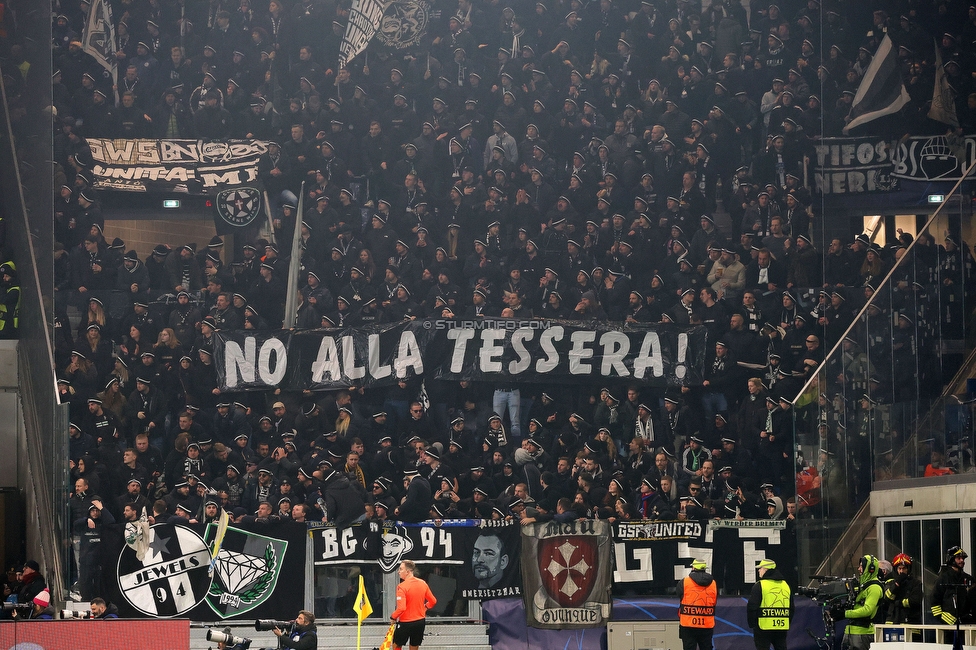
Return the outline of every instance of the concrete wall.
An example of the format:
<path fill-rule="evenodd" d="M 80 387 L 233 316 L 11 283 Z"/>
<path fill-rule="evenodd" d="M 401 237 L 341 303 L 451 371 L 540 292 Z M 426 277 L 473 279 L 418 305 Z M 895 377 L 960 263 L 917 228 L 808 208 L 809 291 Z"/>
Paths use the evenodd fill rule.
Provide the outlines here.
<path fill-rule="evenodd" d="M 888 517 L 911 516 L 958 512 L 971 509 L 976 500 L 976 483 L 969 482 L 910 488 L 885 490 L 876 490 L 871 493 L 871 516 L 876 517 Z"/>
<path fill-rule="evenodd" d="M 216 233 L 212 220 L 107 220 L 104 233 L 106 239 L 109 243 L 117 236 L 126 243 L 126 249 L 136 249 L 140 259 L 145 259 L 156 245 L 162 243 L 175 247 L 195 242 L 198 250 L 206 247 L 208 242 Z"/>
<path fill-rule="evenodd" d="M 18 487 L 20 462 L 18 463 L 20 442 L 24 435 L 24 425 L 18 390 L 17 341 L 0 341 L 0 411 L 3 415 L 0 419 L 0 448 L 6 451 L 0 455 L 0 487 Z"/>
<path fill-rule="evenodd" d="M 20 459 L 26 459 L 26 433 L 18 384 L 19 378 L 17 349 L 18 341 L 0 341 L 0 415 L 0 449 L 5 450 L 0 456 L 0 559 L 5 567 L 22 560 L 21 556 L 25 540 L 30 549 L 39 549 L 38 527 L 32 526 L 28 538 L 24 539 L 24 494 L 30 492 L 21 482 L 27 480 L 28 475 Z"/>

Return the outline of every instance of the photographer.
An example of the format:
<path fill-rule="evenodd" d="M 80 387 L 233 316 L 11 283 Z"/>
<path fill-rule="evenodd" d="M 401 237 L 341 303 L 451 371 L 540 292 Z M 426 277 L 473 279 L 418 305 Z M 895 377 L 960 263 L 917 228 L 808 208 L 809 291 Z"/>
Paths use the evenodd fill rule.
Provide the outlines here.
<path fill-rule="evenodd" d="M 50 604 L 50 590 L 46 587 L 34 597 L 32 601 L 32 606 L 28 612 L 16 609 L 12 613 L 13 619 L 50 620 L 54 620 L 55 616 L 55 610 Z"/>
<path fill-rule="evenodd" d="M 103 598 L 97 597 L 90 601 L 90 619 L 94 620 L 119 619 L 117 607 L 113 604 L 108 604 Z"/>
<path fill-rule="evenodd" d="M 786 650 L 788 632 L 794 609 L 792 591 L 777 568 L 774 560 L 764 559 L 757 564 L 759 579 L 753 586 L 747 606 L 747 616 L 749 625 L 753 630 L 756 650 L 768 650 L 771 644 L 775 650 Z"/>
<path fill-rule="evenodd" d="M 923 598 L 921 581 L 912 574 L 912 558 L 903 552 L 894 557 L 892 564 L 895 572 L 894 577 L 886 581 L 884 594 L 887 605 L 886 622 L 895 624 L 906 623 L 922 623 L 922 602 Z"/>
<path fill-rule="evenodd" d="M 947 550 L 945 564 L 939 573 L 931 594 L 931 612 L 935 617 L 938 624 L 955 625 L 958 619 L 968 613 L 968 606 L 971 602 L 969 593 L 974 585 L 973 577 L 964 571 L 965 563 L 968 556 L 959 546 L 953 546 Z"/>
<path fill-rule="evenodd" d="M 217 650 L 247 650 L 250 644 L 249 640 L 245 643 L 240 643 L 230 644 L 230 642 L 226 640 L 221 640 L 217 642 Z M 232 630 L 230 627 L 226 627 L 220 632 L 224 635 L 232 638 Z M 208 640 L 211 638 L 208 634 Z"/>
<path fill-rule="evenodd" d="M 290 630 L 286 631 L 278 627 L 273 629 L 274 634 L 279 637 L 279 648 L 293 648 L 297 650 L 314 650 L 317 646 L 317 635 L 314 615 L 306 610 L 301 610 L 298 615 Z"/>
<path fill-rule="evenodd" d="M 878 579 L 879 569 L 879 562 L 877 558 L 871 555 L 865 555 L 860 559 L 858 567 L 859 587 L 853 608 L 843 611 L 843 617 L 849 621 L 844 633 L 843 648 L 850 648 L 856 650 L 867 650 L 874 638 L 874 620 L 881 604 L 884 589 Z"/>

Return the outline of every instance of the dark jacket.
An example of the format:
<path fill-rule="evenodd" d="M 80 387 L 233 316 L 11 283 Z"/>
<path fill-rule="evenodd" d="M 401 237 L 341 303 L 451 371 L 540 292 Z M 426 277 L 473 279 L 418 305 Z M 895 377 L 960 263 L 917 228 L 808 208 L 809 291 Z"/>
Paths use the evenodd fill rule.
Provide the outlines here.
<path fill-rule="evenodd" d="M 296 628 L 292 628 L 292 632 L 288 634 L 283 634 L 279 639 L 279 645 L 283 648 L 292 648 L 298 650 L 314 650 L 317 646 L 317 631 L 313 623 L 308 630 L 301 631 Z"/>
<path fill-rule="evenodd" d="M 885 582 L 885 603 L 887 607 L 886 622 L 891 622 L 896 624 L 905 623 L 922 623 L 922 615 L 923 592 L 921 580 L 910 574 L 901 576 L 896 573 L 895 577 Z"/>
<path fill-rule="evenodd" d="M 399 507 L 397 517 L 400 521 L 416 523 L 428 519 L 432 498 L 430 483 L 422 477 L 415 477 L 408 486 L 405 500 Z"/>
<path fill-rule="evenodd" d="M 337 472 L 327 481 L 324 495 L 327 511 L 328 520 L 338 528 L 347 527 L 365 514 L 365 500 L 361 492 L 357 491 L 355 487 L 346 475 Z"/>

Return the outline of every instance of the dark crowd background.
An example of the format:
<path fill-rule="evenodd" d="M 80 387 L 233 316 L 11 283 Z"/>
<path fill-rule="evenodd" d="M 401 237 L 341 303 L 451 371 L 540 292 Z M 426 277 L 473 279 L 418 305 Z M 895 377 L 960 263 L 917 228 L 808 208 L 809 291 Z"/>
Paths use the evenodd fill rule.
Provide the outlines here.
<path fill-rule="evenodd" d="M 818 500 L 795 498 L 796 472 L 817 466 L 842 512 L 867 497 L 862 478 L 848 485 L 837 452 L 853 448 L 861 477 L 888 471 L 865 440 L 897 446 L 897 431 L 881 432 L 883 407 L 943 385 L 934 345 L 938 337 L 961 338 L 964 304 L 942 299 L 973 288 L 971 251 L 958 235 L 922 233 L 883 301 L 862 317 L 827 391 L 797 409 L 793 400 L 913 238 L 905 234 L 884 249 L 863 236 L 822 241 L 832 215 L 817 213 L 807 166 L 818 139 L 840 135 L 862 76 L 885 33 L 894 41 L 911 101 L 900 113 L 856 128 L 853 135 L 944 134 L 947 126 L 927 119 L 938 53 L 957 98 L 958 136 L 974 129 L 976 9 L 959 2 L 755 3 L 747 11 L 737 2 L 485 2 L 433 3 L 425 39 L 403 50 L 377 43 L 340 70 L 338 59 L 349 2 L 180 2 L 139 0 L 112 2 L 118 41 L 118 77 L 112 79 L 80 47 L 87 2 L 56 3 L 54 25 L 56 347 L 61 400 L 71 404 L 72 507 L 79 567 L 105 519 L 211 519 L 223 508 L 244 519 L 351 522 L 372 517 L 418 521 L 430 517 L 607 518 L 813 517 Z M 214 330 L 281 327 L 291 240 L 304 181 L 298 328 L 341 327 L 424 318 L 533 318 L 703 325 L 712 344 L 703 384 L 672 391 L 623 383 L 543 387 L 407 379 L 387 388 L 320 394 L 221 394 L 213 361 Z M 221 238 L 174 248 L 160 244 L 143 260 L 110 232 L 92 172 L 88 138 L 268 139 L 258 172 L 273 207 L 275 242 L 255 238 L 227 251 Z M 797 421 L 803 421 L 820 458 L 806 462 L 795 453 Z M 972 470 L 971 454 L 944 450 L 937 472 Z M 30 49 L 13 40 L 7 56 L 27 78 Z M 5 78 L 14 107 L 23 99 L 23 79 Z M 98 594 L 91 572 L 78 583 L 82 598 Z"/>

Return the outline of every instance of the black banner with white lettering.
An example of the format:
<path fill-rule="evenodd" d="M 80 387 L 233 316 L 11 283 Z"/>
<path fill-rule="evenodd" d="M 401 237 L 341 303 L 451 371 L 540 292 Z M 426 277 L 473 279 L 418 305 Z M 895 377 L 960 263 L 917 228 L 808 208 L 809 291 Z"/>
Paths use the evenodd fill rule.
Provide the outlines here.
<path fill-rule="evenodd" d="M 229 525 L 212 566 L 211 561 L 217 529 L 216 523 L 187 525 L 158 524 L 150 527 L 137 522 L 106 527 L 98 544 L 97 555 L 87 563 L 97 568 L 101 578 L 95 592 L 116 605 L 122 618 L 158 618 L 181 617 L 204 621 L 242 617 L 293 620 L 303 605 L 305 577 L 305 547 L 307 536 L 306 525 L 288 521 L 273 524 L 243 523 Z"/>
<path fill-rule="evenodd" d="M 520 561 L 521 545 L 520 535 L 522 527 L 518 521 L 493 520 L 483 520 L 479 528 L 475 529 L 476 535 L 466 535 L 460 539 L 462 557 L 465 561 L 458 576 L 460 597 L 485 600 L 502 597 L 517 596 L 522 594 Z"/>
<path fill-rule="evenodd" d="M 267 150 L 267 142 L 258 140 L 166 140 L 89 138 L 87 142 L 93 157 L 93 184 L 96 189 L 135 192 L 161 192 L 216 196 L 226 190 L 248 186 L 254 189 L 258 181 L 258 160 Z M 227 212 L 234 220 L 253 219 L 259 204 L 234 200 L 227 202 L 228 195 L 224 195 L 225 202 L 231 207 Z"/>
<path fill-rule="evenodd" d="M 674 585 L 677 579 L 685 575 L 696 557 L 705 561 L 718 584 L 730 594 L 756 581 L 755 565 L 760 560 L 766 558 L 775 560 L 788 572 L 795 563 L 793 556 L 796 548 L 786 539 L 793 531 L 785 520 L 712 520 L 707 522 L 689 521 L 640 521 L 616 522 L 613 526 L 614 566 L 613 582 L 618 591 L 629 588 L 644 592 L 661 593 Z"/>
<path fill-rule="evenodd" d="M 629 379 L 649 385 L 680 386 L 701 384 L 707 336 L 704 328 L 667 325 L 624 327 L 604 323 L 588 324 L 560 321 L 499 319 L 471 321 L 427 320 L 353 328 L 299 332 L 220 331 L 216 335 L 215 357 L 221 390 L 234 391 L 279 388 L 290 390 L 324 390 L 355 386 L 388 385 L 402 377 L 421 376 L 451 380 L 561 382 L 590 379 Z"/>
<path fill-rule="evenodd" d="M 326 525 L 312 527 L 314 563 L 320 566 L 371 563 L 377 563 L 385 573 L 394 572 L 402 560 L 411 560 L 419 564 L 459 565 L 456 589 L 457 597 L 486 599 L 521 595 L 520 576 L 520 526 L 518 522 L 487 520 L 445 520 L 439 523 L 429 522 L 410 524 L 368 522 L 341 529 Z"/>
<path fill-rule="evenodd" d="M 448 520 L 415 524 L 367 522 L 339 530 L 328 524 L 310 524 L 315 565 L 379 564 L 384 572 L 393 572 L 402 560 L 409 559 L 421 564 L 448 564 L 457 566 L 456 598 L 483 599 L 524 594 L 534 627 L 569 625 L 580 627 L 599 625 L 604 619 L 600 586 L 606 578 L 614 594 L 666 594 L 689 570 L 693 559 L 702 559 L 725 593 L 744 593 L 756 580 L 755 566 L 760 559 L 775 560 L 789 580 L 795 580 L 795 525 L 785 520 L 629 521 L 608 522 L 584 520 L 561 524 L 552 522 L 525 526 L 500 520 Z"/>
<path fill-rule="evenodd" d="M 817 192 L 822 194 L 841 195 L 870 192 L 889 192 L 897 189 L 898 182 L 892 177 L 895 149 L 896 144 L 882 137 L 825 138 L 817 144 L 814 166 L 814 179 Z"/>

